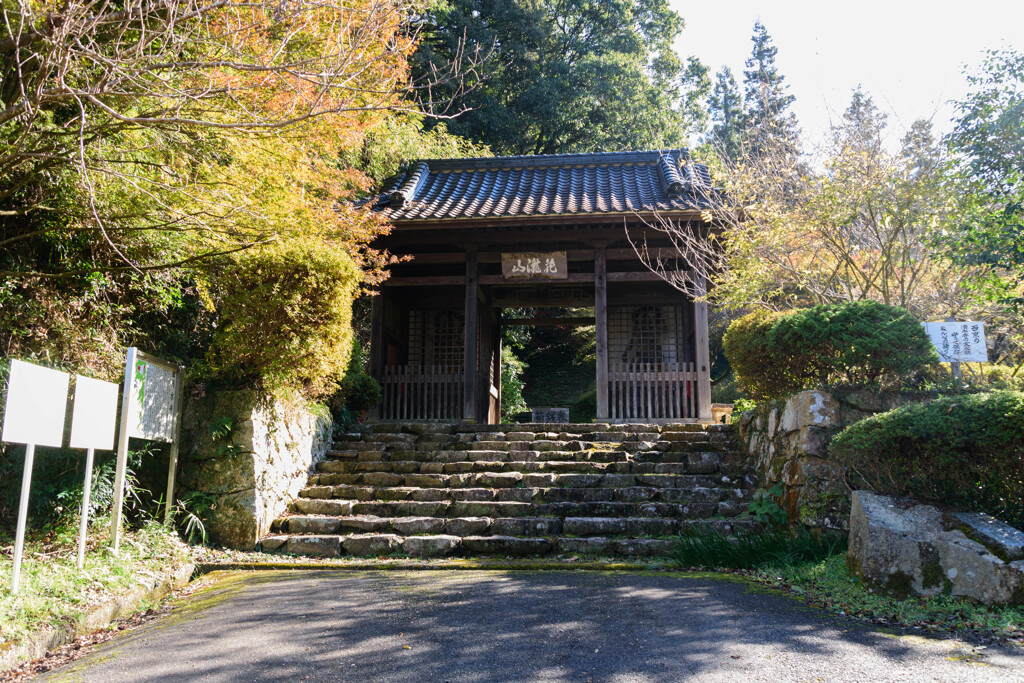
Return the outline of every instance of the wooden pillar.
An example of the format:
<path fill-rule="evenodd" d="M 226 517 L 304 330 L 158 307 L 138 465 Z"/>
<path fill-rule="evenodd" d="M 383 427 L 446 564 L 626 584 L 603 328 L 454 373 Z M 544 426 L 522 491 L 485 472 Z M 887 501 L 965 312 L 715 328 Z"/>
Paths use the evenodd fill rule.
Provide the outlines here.
<path fill-rule="evenodd" d="M 608 395 L 608 341 L 607 318 L 607 262 L 606 243 L 598 241 L 595 245 L 594 269 L 595 273 L 595 312 L 596 334 L 596 417 L 601 420 L 608 419 L 610 415 Z"/>
<path fill-rule="evenodd" d="M 698 385 L 697 390 L 697 418 L 711 420 L 709 337 L 708 311 L 706 301 L 696 301 L 694 305 L 695 349 L 695 355 Z M 695 275 L 696 292 L 699 298 L 706 295 L 706 284 L 703 276 Z"/>
<path fill-rule="evenodd" d="M 478 298 L 478 262 L 476 245 L 467 246 L 465 285 L 464 348 L 464 384 L 463 419 L 476 420 L 478 403 L 477 398 L 478 383 L 477 378 L 478 371 L 477 364 L 477 336 L 479 303 Z"/>
<path fill-rule="evenodd" d="M 489 423 L 490 381 L 490 372 L 492 363 L 493 329 L 493 324 L 490 310 L 485 301 L 478 301 L 478 308 L 480 339 L 477 363 L 478 381 L 479 387 L 477 397 L 477 414 L 482 423 Z"/>
<path fill-rule="evenodd" d="M 371 333 L 369 367 L 369 374 L 379 382 L 383 382 L 383 372 L 385 356 L 384 339 L 384 292 L 379 292 L 371 299 Z M 382 407 L 378 406 L 369 412 L 372 419 L 379 419 Z"/>

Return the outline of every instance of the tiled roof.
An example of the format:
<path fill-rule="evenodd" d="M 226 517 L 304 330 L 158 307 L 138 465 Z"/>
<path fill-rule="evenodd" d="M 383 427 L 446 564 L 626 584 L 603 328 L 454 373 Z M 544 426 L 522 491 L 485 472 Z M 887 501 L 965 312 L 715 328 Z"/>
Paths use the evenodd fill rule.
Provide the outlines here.
<path fill-rule="evenodd" d="M 377 200 L 376 208 L 387 211 L 393 222 L 405 221 L 587 214 L 628 214 L 633 212 L 702 210 L 710 208 L 711 179 L 706 166 L 691 161 L 686 150 L 549 155 L 417 161 Z"/>

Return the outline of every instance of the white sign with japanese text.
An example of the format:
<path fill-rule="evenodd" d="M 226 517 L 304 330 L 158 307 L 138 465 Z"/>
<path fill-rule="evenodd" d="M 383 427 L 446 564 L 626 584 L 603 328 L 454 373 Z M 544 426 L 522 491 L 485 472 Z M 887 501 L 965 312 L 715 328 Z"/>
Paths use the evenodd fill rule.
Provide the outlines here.
<path fill-rule="evenodd" d="M 960 321 L 956 322 L 933 322 L 923 323 L 927 333 L 939 354 L 941 362 L 988 362 L 987 348 L 983 322 L 977 321 Z"/>
<path fill-rule="evenodd" d="M 533 252 L 519 253 L 508 253 L 502 254 L 502 273 L 505 279 L 533 278 L 568 279 L 567 257 L 566 252 L 562 252 L 538 253 Z"/>

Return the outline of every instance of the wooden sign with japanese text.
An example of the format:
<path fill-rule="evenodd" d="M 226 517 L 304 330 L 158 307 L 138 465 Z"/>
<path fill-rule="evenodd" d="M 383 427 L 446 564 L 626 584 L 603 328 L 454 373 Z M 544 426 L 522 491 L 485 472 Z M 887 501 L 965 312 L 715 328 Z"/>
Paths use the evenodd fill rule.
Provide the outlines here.
<path fill-rule="evenodd" d="M 923 323 L 927 333 L 939 354 L 941 362 L 988 362 L 987 347 L 983 322 L 977 321 L 948 321 Z"/>
<path fill-rule="evenodd" d="M 567 257 L 566 252 L 558 252 L 542 253 L 536 252 L 502 253 L 502 273 L 505 279 L 533 279 L 537 278 L 558 279 L 567 279 L 568 275 Z"/>

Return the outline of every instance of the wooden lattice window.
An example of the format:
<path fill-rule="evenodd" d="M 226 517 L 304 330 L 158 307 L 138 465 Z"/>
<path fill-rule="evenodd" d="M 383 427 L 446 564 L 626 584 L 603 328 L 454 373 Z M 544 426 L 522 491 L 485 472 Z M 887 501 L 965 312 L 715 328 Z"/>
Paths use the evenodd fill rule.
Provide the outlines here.
<path fill-rule="evenodd" d="M 409 313 L 409 366 L 414 367 L 438 367 L 461 368 L 464 358 L 463 313 L 455 311 L 414 311 Z"/>
<path fill-rule="evenodd" d="M 612 361 L 620 363 L 674 363 L 689 360 L 683 350 L 683 307 L 679 305 L 632 305 L 608 307 L 608 319 L 609 356 Z"/>

